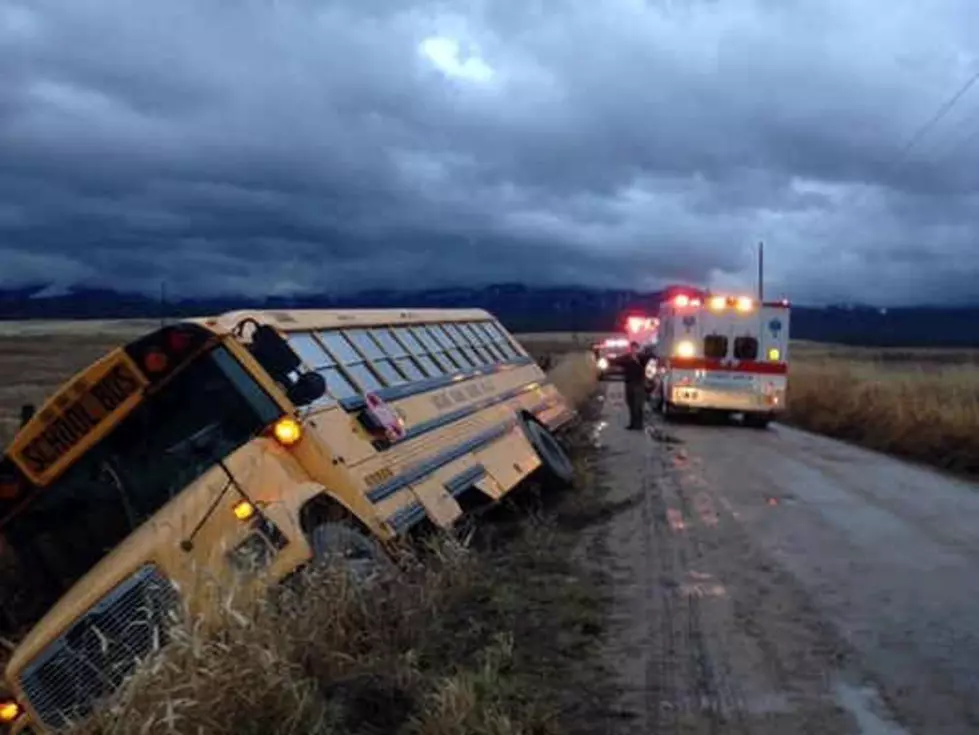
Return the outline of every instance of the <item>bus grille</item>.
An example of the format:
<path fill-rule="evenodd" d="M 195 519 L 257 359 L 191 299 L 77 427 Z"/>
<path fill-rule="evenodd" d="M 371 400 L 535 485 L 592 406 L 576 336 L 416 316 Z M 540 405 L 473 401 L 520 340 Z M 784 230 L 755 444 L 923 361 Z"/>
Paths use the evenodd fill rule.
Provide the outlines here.
<path fill-rule="evenodd" d="M 51 728 L 60 728 L 89 714 L 97 700 L 115 691 L 134 670 L 137 663 L 166 644 L 168 624 L 175 620 L 179 601 L 175 587 L 152 566 L 145 566 L 117 587 L 46 648 L 21 674 L 20 683 L 27 697 L 43 723 Z"/>

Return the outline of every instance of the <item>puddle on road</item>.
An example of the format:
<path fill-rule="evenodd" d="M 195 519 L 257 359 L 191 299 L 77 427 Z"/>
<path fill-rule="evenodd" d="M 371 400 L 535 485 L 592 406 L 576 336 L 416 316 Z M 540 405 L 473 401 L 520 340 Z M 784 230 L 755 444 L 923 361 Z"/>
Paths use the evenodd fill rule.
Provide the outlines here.
<path fill-rule="evenodd" d="M 842 681 L 837 681 L 834 685 L 834 691 L 838 704 L 848 711 L 857 722 L 861 735 L 911 735 L 908 731 L 896 723 L 882 715 L 887 709 L 875 688 L 868 686 L 855 686 Z"/>

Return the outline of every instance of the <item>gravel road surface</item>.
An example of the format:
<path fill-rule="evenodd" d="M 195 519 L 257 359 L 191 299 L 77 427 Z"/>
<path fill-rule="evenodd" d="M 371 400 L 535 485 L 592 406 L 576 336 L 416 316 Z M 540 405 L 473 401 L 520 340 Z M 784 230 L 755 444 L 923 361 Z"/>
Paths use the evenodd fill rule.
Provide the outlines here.
<path fill-rule="evenodd" d="M 628 432 L 621 384 L 607 384 L 596 440 L 604 446 L 604 470 L 613 500 L 628 505 L 606 528 L 616 611 L 607 656 L 621 678 L 620 731 L 638 733 L 860 733 L 871 735 L 979 733 L 979 488 L 897 460 L 778 425 L 762 431 L 734 425 L 668 424 L 655 419 L 645 432 Z"/>

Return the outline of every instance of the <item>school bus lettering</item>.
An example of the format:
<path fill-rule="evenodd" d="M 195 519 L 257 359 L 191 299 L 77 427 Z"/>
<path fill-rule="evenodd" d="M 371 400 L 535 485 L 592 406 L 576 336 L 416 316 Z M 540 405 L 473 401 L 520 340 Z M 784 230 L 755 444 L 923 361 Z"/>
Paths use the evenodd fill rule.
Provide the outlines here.
<path fill-rule="evenodd" d="M 110 373 L 92 388 L 91 394 L 102 406 L 106 413 L 110 413 L 123 403 L 137 388 L 139 384 L 135 377 L 125 365 L 118 365 Z"/>
<path fill-rule="evenodd" d="M 43 474 L 62 456 L 71 450 L 107 416 L 124 402 L 140 385 L 127 365 L 121 364 L 114 367 L 86 393 L 72 403 L 64 401 L 69 406 L 60 414 L 52 417 L 47 427 L 23 449 L 21 456 L 34 473 Z"/>
<path fill-rule="evenodd" d="M 393 472 L 390 468 L 386 467 L 365 476 L 365 483 L 370 487 L 374 487 L 390 479 L 394 476 Z"/>
<path fill-rule="evenodd" d="M 464 403 L 469 400 L 493 394 L 494 388 L 493 381 L 489 379 L 470 384 L 464 387 L 454 388 L 431 396 L 431 402 L 438 410 L 444 410 L 455 404 Z"/>

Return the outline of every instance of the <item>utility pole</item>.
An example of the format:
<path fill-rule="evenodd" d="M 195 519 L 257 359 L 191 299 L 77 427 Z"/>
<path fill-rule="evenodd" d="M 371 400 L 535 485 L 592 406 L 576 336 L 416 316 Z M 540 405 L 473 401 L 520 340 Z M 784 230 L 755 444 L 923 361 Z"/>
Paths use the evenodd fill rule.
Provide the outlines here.
<path fill-rule="evenodd" d="M 763 273 L 764 271 L 764 245 L 762 241 L 759 241 L 758 246 L 758 298 L 759 302 L 763 302 L 764 298 Z"/>

